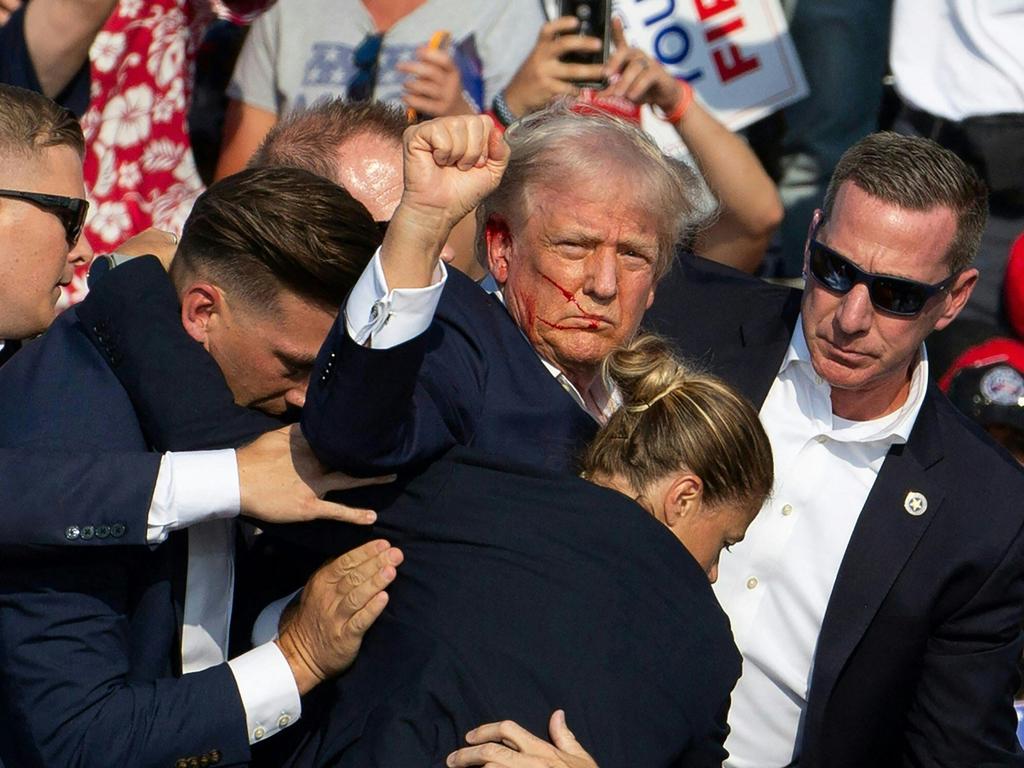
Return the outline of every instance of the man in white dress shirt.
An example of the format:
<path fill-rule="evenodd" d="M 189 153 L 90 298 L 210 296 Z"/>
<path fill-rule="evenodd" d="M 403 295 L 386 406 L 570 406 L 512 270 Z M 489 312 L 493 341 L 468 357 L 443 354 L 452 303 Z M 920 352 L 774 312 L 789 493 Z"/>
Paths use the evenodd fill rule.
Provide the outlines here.
<path fill-rule="evenodd" d="M 965 164 L 933 142 L 877 133 L 858 143 L 843 156 L 811 225 L 805 255 L 806 286 L 795 325 L 759 411 L 772 443 L 777 474 L 772 498 L 749 529 L 744 542 L 722 557 L 715 591 L 731 620 L 745 668 L 731 700 L 728 767 L 743 768 L 798 765 L 1020 765 L 1011 706 L 1020 641 L 1022 568 L 1019 560 L 1022 478 L 994 448 L 965 427 L 929 382 L 924 337 L 954 320 L 970 296 L 979 274 L 971 265 L 985 221 L 985 188 Z"/>

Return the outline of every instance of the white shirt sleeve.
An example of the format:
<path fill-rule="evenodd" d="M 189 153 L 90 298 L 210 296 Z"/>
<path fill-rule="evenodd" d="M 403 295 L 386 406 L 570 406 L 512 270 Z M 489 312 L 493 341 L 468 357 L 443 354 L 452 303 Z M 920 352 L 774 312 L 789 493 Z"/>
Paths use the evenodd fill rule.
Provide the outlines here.
<path fill-rule="evenodd" d="M 148 516 L 147 541 L 151 546 L 163 542 L 172 531 L 185 528 L 197 523 L 215 519 L 235 517 L 240 513 L 240 494 L 238 470 L 235 450 L 222 450 L 167 453 L 162 457 Z"/>
<path fill-rule="evenodd" d="M 383 272 L 379 247 L 373 258 L 364 270 L 349 296 L 345 309 L 346 328 L 350 337 L 357 343 L 379 349 L 390 348 L 410 340 L 424 332 L 431 325 L 447 276 L 447 271 L 443 262 L 439 262 L 430 286 L 413 289 L 389 289 Z"/>
<path fill-rule="evenodd" d="M 234 677 L 245 712 L 249 743 L 253 744 L 270 736 L 297 721 L 301 715 L 301 700 L 292 672 L 283 654 L 274 642 L 269 642 L 227 662 Z"/>
<path fill-rule="evenodd" d="M 302 587 L 285 596 L 271 603 L 262 610 L 254 623 L 251 635 L 251 640 L 254 647 L 277 639 L 279 634 L 278 630 L 281 618 L 285 610 L 294 598 L 302 592 Z"/>

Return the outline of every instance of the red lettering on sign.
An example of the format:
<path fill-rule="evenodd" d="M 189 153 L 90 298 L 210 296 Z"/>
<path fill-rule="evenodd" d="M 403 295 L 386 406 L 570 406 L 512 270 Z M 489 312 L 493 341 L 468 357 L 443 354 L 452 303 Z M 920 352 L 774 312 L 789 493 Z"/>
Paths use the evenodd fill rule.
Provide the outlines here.
<path fill-rule="evenodd" d="M 739 17 L 720 26 L 715 27 L 705 28 L 705 34 L 706 40 L 710 43 L 723 37 L 729 34 L 741 30 L 745 24 L 743 17 Z"/>
<path fill-rule="evenodd" d="M 736 0 L 694 0 L 695 7 L 698 13 L 700 20 L 703 22 L 721 13 L 734 8 L 736 4 Z"/>
<path fill-rule="evenodd" d="M 733 43 L 713 51 L 712 56 L 721 81 L 727 83 L 734 79 L 759 68 L 760 64 L 758 57 L 754 54 L 748 58 L 743 57 L 737 45 Z"/>

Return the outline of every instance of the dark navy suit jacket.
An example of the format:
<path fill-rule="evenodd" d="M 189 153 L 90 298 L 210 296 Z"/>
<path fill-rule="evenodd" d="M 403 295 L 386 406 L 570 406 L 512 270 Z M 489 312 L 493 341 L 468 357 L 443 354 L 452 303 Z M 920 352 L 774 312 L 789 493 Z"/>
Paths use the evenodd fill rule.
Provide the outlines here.
<path fill-rule="evenodd" d="M 370 536 L 383 535 L 404 548 L 407 557 L 384 618 L 370 633 L 355 666 L 338 680 L 339 692 L 327 686 L 304 700 L 303 720 L 266 745 L 284 756 L 270 761 L 280 766 L 299 738 L 293 764 L 438 765 L 467 729 L 491 718 L 514 717 L 543 735 L 550 710 L 563 705 L 578 736 L 607 764 L 720 765 L 725 705 L 738 673 L 736 652 L 702 570 L 666 530 L 625 497 L 566 475 L 567 456 L 551 470 L 536 467 L 536 455 L 520 462 L 488 452 L 458 447 L 455 454 L 399 485 L 362 489 L 382 514 L 374 530 L 331 524 L 286 527 L 278 532 L 315 549 L 312 563 L 344 551 Z M 166 409 L 132 368 L 131 355 L 106 354 L 134 398 L 148 432 L 186 441 L 187 423 L 165 417 Z M 591 421 L 550 377 L 527 344 L 531 372 L 590 429 Z M 209 419 L 234 418 L 226 402 L 195 392 Z M 213 391 L 217 381 L 192 370 L 206 364 L 194 355 L 178 368 Z M 129 305 L 110 300 L 101 316 L 123 316 Z M 502 306 L 488 302 L 496 322 L 512 324 Z M 487 298 L 474 285 L 472 297 Z M 482 344 L 486 327 L 475 330 Z M 135 344 L 150 336 L 135 334 Z"/>
<path fill-rule="evenodd" d="M 180 617 L 185 559 L 177 533 L 161 547 L 4 548 L 0 555 L 0 716 L 4 727 L 0 756 L 9 767 L 84 765 L 172 766 L 179 760 L 206 755 L 223 765 L 242 764 L 250 758 L 244 712 L 227 664 L 175 679 L 180 666 Z M 148 447 L 128 396 L 88 338 L 74 309 L 65 312 L 43 338 L 22 350 L 5 366 L 0 384 L 0 447 L 141 453 Z M 100 505 L 119 502 L 118 492 L 112 488 L 110 500 L 97 500 Z"/>
<path fill-rule="evenodd" d="M 464 733 L 482 723 L 511 717 L 535 733 L 546 736 L 548 715 L 562 706 L 575 733 L 601 766 L 721 766 L 724 716 L 740 665 L 726 619 L 701 568 L 672 534 L 630 498 L 561 472 L 514 464 L 460 446 L 416 476 L 379 509 L 379 522 L 363 536 L 384 536 L 406 554 L 383 616 L 370 632 L 353 667 L 337 679 L 333 698 L 324 704 L 307 703 L 299 727 L 307 732 L 289 766 L 442 766 L 447 753 L 463 745 Z M 320 524 L 307 540 L 329 554 L 353 543 L 341 526 Z"/>
<path fill-rule="evenodd" d="M 283 424 L 278 420 L 248 409 L 236 407 L 217 364 L 182 330 L 178 298 L 160 263 L 153 256 L 135 259 L 108 274 L 76 308 L 79 332 L 84 333 L 130 392 L 138 423 L 148 448 L 161 452 L 232 447 Z M 160 463 L 160 455 L 145 450 L 86 449 L 73 443 L 68 451 L 59 440 L 0 448 L 0 544 L 95 546 L 115 544 L 145 545 L 148 513 Z M 69 415 L 83 407 L 70 398 L 65 405 Z M 20 403 L 7 403 L 8 411 L 21 416 Z M 6 363 L 0 370 L 0 383 L 8 376 Z M 24 344 L 25 353 L 34 349 L 40 342 Z M 13 366 L 24 352 L 9 357 Z M 59 432 L 59 418 L 52 425 Z"/>
<path fill-rule="evenodd" d="M 862 510 L 838 573 L 818 640 L 802 737 L 801 766 L 848 768 L 900 766 L 1024 766 L 1017 741 L 1012 699 L 1018 684 L 1016 667 L 1022 648 L 1021 622 L 1024 618 L 1024 471 L 931 387 L 906 444 L 891 448 Z M 646 324 L 674 339 L 682 353 L 700 360 L 747 394 L 759 407 L 781 366 L 799 310 L 800 292 L 771 286 L 702 260 L 684 256 L 660 288 Z M 927 513 L 915 517 L 903 511 L 904 498 L 913 489 L 928 498 Z M 829 494 L 828 477 L 823 477 L 822 496 Z"/>
<path fill-rule="evenodd" d="M 379 474 L 417 465 L 437 457 L 457 444 L 517 462 L 571 471 L 578 450 L 596 433 L 597 425 L 551 375 L 498 298 L 488 293 L 456 270 L 450 270 L 434 320 L 426 332 L 392 349 L 370 349 L 355 344 L 347 334 L 344 317 L 340 315 L 321 351 L 312 376 L 302 419 L 303 431 L 319 457 L 329 465 L 360 475 Z"/>
<path fill-rule="evenodd" d="M 80 452 L 28 448 L 0 448 L 0 546 L 12 544 L 42 545 L 141 544 L 145 542 L 145 527 L 149 506 L 159 467 L 160 456 L 144 452 Z M 0 354 L 0 367 L 12 359 L 21 346 L 18 342 L 7 342 Z M 126 482 L 113 482 L 123 472 Z M 0 369 L 0 382 L 5 373 Z"/>

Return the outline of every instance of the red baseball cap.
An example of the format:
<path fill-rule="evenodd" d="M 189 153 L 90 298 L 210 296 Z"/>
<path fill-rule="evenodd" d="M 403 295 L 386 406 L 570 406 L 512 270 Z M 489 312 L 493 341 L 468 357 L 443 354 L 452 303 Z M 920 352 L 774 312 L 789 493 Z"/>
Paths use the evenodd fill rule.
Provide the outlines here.
<path fill-rule="evenodd" d="M 1021 234 L 1011 246 L 1004 283 L 1004 292 L 1006 312 L 1011 326 L 1017 335 L 1024 339 L 1024 234 Z"/>
<path fill-rule="evenodd" d="M 958 357 L 939 381 L 939 385 L 957 407 L 982 425 L 1003 424 L 1024 431 L 1024 343 L 1010 338 L 993 338 L 968 349 Z"/>

